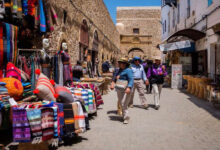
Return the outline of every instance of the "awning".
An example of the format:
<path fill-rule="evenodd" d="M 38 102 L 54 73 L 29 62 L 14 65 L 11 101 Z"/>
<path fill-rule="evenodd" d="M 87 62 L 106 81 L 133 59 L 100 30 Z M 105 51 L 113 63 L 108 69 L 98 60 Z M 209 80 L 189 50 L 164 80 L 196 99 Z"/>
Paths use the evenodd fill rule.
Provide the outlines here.
<path fill-rule="evenodd" d="M 167 40 L 168 43 L 173 37 L 183 36 L 193 40 L 196 41 L 206 36 L 206 34 L 200 31 L 193 29 L 185 29 L 183 30 L 177 31 L 177 32 L 170 36 Z"/>
<path fill-rule="evenodd" d="M 167 51 L 177 50 L 181 50 L 189 52 L 194 51 L 195 47 L 193 46 L 196 44 L 189 42 L 191 41 L 187 40 L 185 41 L 176 42 L 172 43 L 164 44 L 159 45 L 160 50 L 164 52 Z"/>

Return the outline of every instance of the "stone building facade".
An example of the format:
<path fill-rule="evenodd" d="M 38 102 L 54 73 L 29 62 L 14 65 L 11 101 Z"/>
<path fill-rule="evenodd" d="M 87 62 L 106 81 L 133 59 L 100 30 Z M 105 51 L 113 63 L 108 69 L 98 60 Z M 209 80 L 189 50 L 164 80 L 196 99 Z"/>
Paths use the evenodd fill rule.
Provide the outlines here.
<path fill-rule="evenodd" d="M 61 49 L 62 42 L 66 42 L 68 45 L 68 49 L 71 56 L 71 60 L 72 64 L 75 64 L 77 60 L 88 59 L 92 59 L 93 56 L 98 58 L 100 63 L 104 61 L 114 59 L 114 58 L 119 51 L 119 34 L 103 1 L 104 0 L 47 0 L 45 5 L 47 6 L 51 5 L 56 12 L 58 20 L 58 24 L 54 26 L 54 31 L 49 33 L 49 37 L 51 46 L 50 49 L 52 53 Z M 82 57 L 86 55 L 91 55 L 91 57 L 87 58 Z"/>
<path fill-rule="evenodd" d="M 142 58 L 147 59 L 151 59 L 155 56 L 161 56 L 161 53 L 157 46 L 161 41 L 161 26 L 160 22 L 161 8 L 159 7 L 118 7 L 117 10 L 117 28 L 120 34 L 120 47 L 122 54 L 128 56 L 128 57 L 139 56 Z"/>

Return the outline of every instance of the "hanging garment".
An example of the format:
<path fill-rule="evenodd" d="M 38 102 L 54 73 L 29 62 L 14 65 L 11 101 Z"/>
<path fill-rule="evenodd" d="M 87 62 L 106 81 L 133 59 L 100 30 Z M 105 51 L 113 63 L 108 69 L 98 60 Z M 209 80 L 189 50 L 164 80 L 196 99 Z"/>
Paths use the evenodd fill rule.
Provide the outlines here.
<path fill-rule="evenodd" d="M 55 54 L 53 58 L 53 64 L 54 68 L 53 69 L 53 78 L 56 84 L 57 82 L 59 85 L 58 69 L 58 54 Z"/>
<path fill-rule="evenodd" d="M 3 78 L 3 68 L 4 60 L 3 62 L 4 58 L 3 60 L 4 54 L 4 50 L 3 35 L 3 26 L 4 25 L 0 24 L 0 78 Z"/>
<path fill-rule="evenodd" d="M 18 19 L 22 19 L 22 0 L 17 0 L 17 7 L 18 5 L 17 12 L 17 17 Z"/>
<path fill-rule="evenodd" d="M 59 53 L 58 58 L 58 64 L 59 68 L 58 66 L 59 70 L 58 73 L 59 73 L 58 77 L 59 75 L 59 83 L 58 81 L 59 85 L 62 85 L 62 87 L 64 82 L 63 81 L 63 68 L 62 57 Z"/>
<path fill-rule="evenodd" d="M 77 103 L 73 102 L 75 103 L 72 103 L 72 107 L 74 114 L 74 123 L 75 129 L 75 133 L 80 133 L 80 130 L 78 116 L 79 116 L 78 111 L 78 107 Z"/>
<path fill-rule="evenodd" d="M 11 4 L 12 9 L 11 7 L 12 13 L 12 17 L 13 19 L 17 19 L 17 16 L 18 4 L 17 0 L 10 0 L 12 1 Z"/>
<path fill-rule="evenodd" d="M 51 74 L 50 70 L 51 66 L 51 59 L 49 55 L 45 53 L 45 56 L 41 57 L 40 59 L 41 63 L 42 73 L 48 77 L 50 79 Z"/>
<path fill-rule="evenodd" d="M 0 0 L 0 19 L 4 19 L 5 11 L 5 5 L 4 0 Z"/>
<path fill-rule="evenodd" d="M 52 18 L 53 20 L 53 24 L 58 25 L 58 17 L 56 12 L 53 7 L 54 6 L 50 6 L 51 10 Z"/>
<path fill-rule="evenodd" d="M 35 6 L 35 15 L 34 13 L 35 19 L 35 29 L 39 29 L 38 28 L 40 24 L 40 18 L 39 13 L 40 15 L 39 11 L 39 7 L 37 6 Z"/>
<path fill-rule="evenodd" d="M 42 0 L 39 0 L 40 14 L 40 31 L 42 32 L 46 32 L 46 21 L 44 11 L 43 4 Z"/>
<path fill-rule="evenodd" d="M 10 30 L 10 25 L 7 23 L 5 23 L 6 29 L 6 39 L 7 43 L 6 52 L 6 56 L 5 54 L 6 58 L 6 65 L 9 61 L 10 63 L 10 53 L 11 49 L 10 36 L 11 35 Z"/>
<path fill-rule="evenodd" d="M 65 104 L 63 105 L 64 117 L 64 123 L 65 121 L 64 130 L 64 137 L 68 138 L 72 138 L 76 136 L 75 133 L 74 117 L 73 108 L 72 109 L 72 104 Z"/>
<path fill-rule="evenodd" d="M 63 81 L 64 83 L 71 82 L 70 67 L 69 63 L 70 65 L 70 55 L 68 53 L 64 52 L 60 55 L 62 55 L 63 69 Z"/>
<path fill-rule="evenodd" d="M 11 0 L 5 0 L 4 7 L 5 5 L 5 20 L 10 21 L 11 13 Z"/>
<path fill-rule="evenodd" d="M 13 51 L 14 53 L 13 58 L 14 56 L 13 61 L 13 63 L 16 64 L 17 60 L 18 47 L 17 46 L 18 32 L 18 27 L 16 26 L 14 26 L 14 47 Z"/>
<path fill-rule="evenodd" d="M 35 14 L 35 10 L 36 12 L 35 8 L 37 1 L 38 0 L 28 0 L 28 15 L 34 16 Z"/>
<path fill-rule="evenodd" d="M 56 104 L 58 107 L 58 132 L 59 140 L 61 140 L 64 134 L 63 130 L 64 126 L 64 117 L 63 104 L 61 103 L 56 103 Z"/>
<path fill-rule="evenodd" d="M 22 8 L 24 15 L 28 15 L 28 0 L 22 0 Z"/>
<path fill-rule="evenodd" d="M 42 134 L 41 119 L 41 110 L 39 109 L 27 109 L 27 114 L 28 120 L 30 124 L 31 131 L 33 142 L 34 143 L 40 143 L 42 140 Z"/>
<path fill-rule="evenodd" d="M 10 24 L 10 43 L 11 47 L 10 52 L 10 61 L 11 63 L 14 59 L 14 26 Z"/>
<path fill-rule="evenodd" d="M 29 124 L 27 117 L 27 113 L 25 109 L 23 108 L 18 108 L 14 107 L 13 110 L 13 141 L 16 142 L 30 142 L 31 138 L 31 136 Z"/>
<path fill-rule="evenodd" d="M 41 111 L 41 119 L 42 125 L 41 123 L 42 131 L 42 140 L 45 141 L 52 139 L 54 135 L 54 117 L 53 119 L 54 115 L 53 110 L 52 108 L 42 108 Z"/>
<path fill-rule="evenodd" d="M 36 82 L 35 77 L 36 79 L 35 74 L 35 59 L 32 55 L 31 58 L 31 89 L 34 90 L 35 88 L 35 83 L 36 85 L 35 80 Z"/>

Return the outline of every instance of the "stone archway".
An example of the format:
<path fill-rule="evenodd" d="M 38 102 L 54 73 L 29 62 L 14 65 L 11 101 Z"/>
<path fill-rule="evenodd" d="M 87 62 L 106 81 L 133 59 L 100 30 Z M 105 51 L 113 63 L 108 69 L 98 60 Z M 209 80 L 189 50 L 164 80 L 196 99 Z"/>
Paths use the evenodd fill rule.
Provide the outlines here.
<path fill-rule="evenodd" d="M 128 57 L 131 58 L 135 56 L 137 56 L 141 58 L 145 57 L 144 56 L 144 51 L 142 49 L 138 48 L 133 48 L 129 50 L 128 53 Z"/>

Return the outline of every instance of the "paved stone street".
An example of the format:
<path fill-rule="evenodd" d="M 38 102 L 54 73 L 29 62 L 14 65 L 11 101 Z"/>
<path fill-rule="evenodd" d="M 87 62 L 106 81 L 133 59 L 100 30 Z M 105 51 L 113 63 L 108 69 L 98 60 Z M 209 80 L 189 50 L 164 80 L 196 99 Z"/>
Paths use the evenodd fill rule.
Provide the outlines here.
<path fill-rule="evenodd" d="M 129 125 L 124 125 L 116 114 L 116 93 L 112 92 L 103 97 L 106 104 L 98 111 L 98 117 L 91 121 L 91 130 L 82 135 L 82 140 L 71 146 L 64 146 L 59 149 L 64 150 L 70 149 L 77 150 L 148 150 L 202 150 L 220 150 L 220 111 L 213 108 L 212 105 L 205 101 L 199 100 L 194 97 L 185 94 L 176 90 L 168 89 L 163 89 L 161 104 L 161 108 L 158 112 L 152 108 L 145 110 L 138 107 L 140 103 L 137 94 L 135 97 L 135 107 L 130 109 L 130 113 L 131 119 Z M 150 104 L 153 104 L 153 95 L 147 95 Z"/>

